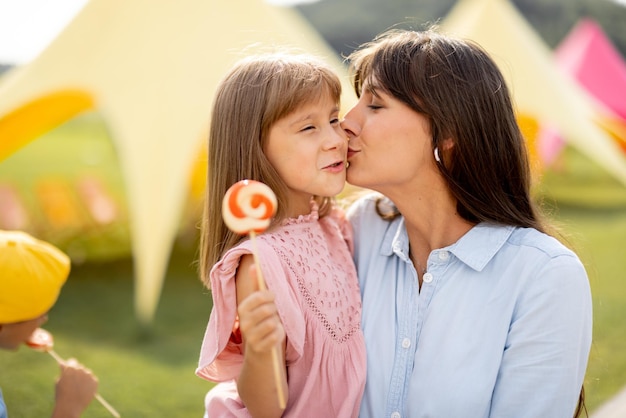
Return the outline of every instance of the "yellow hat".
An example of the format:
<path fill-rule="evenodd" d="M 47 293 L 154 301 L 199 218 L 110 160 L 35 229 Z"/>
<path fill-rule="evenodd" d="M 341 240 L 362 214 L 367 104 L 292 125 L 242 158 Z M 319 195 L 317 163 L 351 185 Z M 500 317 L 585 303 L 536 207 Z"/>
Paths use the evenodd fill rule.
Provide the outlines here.
<path fill-rule="evenodd" d="M 52 245 L 19 231 L 0 231 L 0 325 L 34 319 L 49 311 L 56 301 L 70 271 L 70 260 L 68 256 Z"/>

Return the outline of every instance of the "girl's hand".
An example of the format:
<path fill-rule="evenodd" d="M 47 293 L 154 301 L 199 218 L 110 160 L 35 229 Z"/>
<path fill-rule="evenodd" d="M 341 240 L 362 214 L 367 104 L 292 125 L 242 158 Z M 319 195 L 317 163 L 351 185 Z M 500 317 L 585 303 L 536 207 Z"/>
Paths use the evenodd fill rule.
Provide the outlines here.
<path fill-rule="evenodd" d="M 269 352 L 278 345 L 282 345 L 285 340 L 285 332 L 279 317 L 272 292 L 268 290 L 259 290 L 257 285 L 255 290 L 241 301 L 238 307 L 239 324 L 245 345 L 245 350 L 250 350 L 257 353 L 262 353 Z M 256 284 L 256 272 L 253 264 L 249 268 L 248 273 L 251 277 L 251 282 Z"/>
<path fill-rule="evenodd" d="M 285 394 L 285 402 L 288 402 L 288 396 L 285 359 L 286 335 L 276 307 L 274 295 L 270 290 L 259 290 L 254 263 L 251 255 L 246 255 L 241 259 L 236 279 L 239 325 L 243 341 L 244 353 L 244 359 L 241 372 L 237 381 L 238 390 L 242 400 L 251 415 L 257 417 L 281 417 L 285 409 L 279 403 L 277 393 Z M 274 364 L 278 364 L 280 377 L 276 378 Z"/>

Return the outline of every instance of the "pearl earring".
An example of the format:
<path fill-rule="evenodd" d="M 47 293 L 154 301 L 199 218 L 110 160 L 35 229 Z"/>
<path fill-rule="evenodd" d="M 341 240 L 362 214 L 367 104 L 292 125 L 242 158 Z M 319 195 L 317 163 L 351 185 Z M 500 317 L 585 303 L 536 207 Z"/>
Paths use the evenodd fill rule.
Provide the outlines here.
<path fill-rule="evenodd" d="M 440 155 L 439 157 L 438 147 L 435 147 L 434 152 L 434 157 L 437 162 L 441 162 Z"/>

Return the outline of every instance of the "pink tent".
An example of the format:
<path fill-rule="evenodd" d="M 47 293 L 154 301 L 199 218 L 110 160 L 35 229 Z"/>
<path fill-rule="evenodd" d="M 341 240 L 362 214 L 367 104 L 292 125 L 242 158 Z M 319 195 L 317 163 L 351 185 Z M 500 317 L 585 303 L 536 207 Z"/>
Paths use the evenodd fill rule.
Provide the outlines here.
<path fill-rule="evenodd" d="M 557 64 L 561 69 L 574 78 L 586 89 L 588 93 L 606 107 L 610 113 L 614 113 L 614 120 L 604 122 L 614 127 L 621 125 L 626 126 L 626 63 L 599 25 L 591 19 L 581 19 L 555 50 L 554 56 Z M 552 129 L 547 126 L 538 140 L 539 144 L 539 152 L 545 164 L 551 163 L 562 147 L 564 143 Z"/>
<path fill-rule="evenodd" d="M 560 67 L 575 77 L 588 91 L 591 95 L 595 97 L 622 118 L 626 121 L 626 63 L 598 24 L 590 19 L 582 19 L 562 42 L 555 52 L 555 57 Z"/>

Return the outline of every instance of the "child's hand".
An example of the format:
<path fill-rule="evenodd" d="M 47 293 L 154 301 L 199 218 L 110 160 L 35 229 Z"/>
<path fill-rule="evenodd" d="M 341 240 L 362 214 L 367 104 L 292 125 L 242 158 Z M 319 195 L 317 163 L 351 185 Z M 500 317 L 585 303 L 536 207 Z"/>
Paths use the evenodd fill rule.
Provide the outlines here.
<path fill-rule="evenodd" d="M 270 352 L 272 348 L 280 344 L 282 346 L 285 339 L 285 332 L 279 317 L 272 292 L 268 290 L 258 290 L 258 285 L 256 290 L 248 295 L 238 306 L 239 324 L 244 341 L 246 350 L 251 350 L 258 353 L 265 352 Z M 253 264 L 249 269 L 249 273 L 254 282 L 256 280 L 256 272 Z"/>
<path fill-rule="evenodd" d="M 98 381 L 97 377 L 93 375 L 91 371 L 83 366 L 74 359 L 68 359 L 65 363 L 61 365 L 61 374 L 56 384 L 56 403 L 53 417 L 78 417 L 89 404 L 97 393 Z"/>

